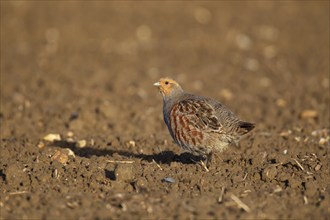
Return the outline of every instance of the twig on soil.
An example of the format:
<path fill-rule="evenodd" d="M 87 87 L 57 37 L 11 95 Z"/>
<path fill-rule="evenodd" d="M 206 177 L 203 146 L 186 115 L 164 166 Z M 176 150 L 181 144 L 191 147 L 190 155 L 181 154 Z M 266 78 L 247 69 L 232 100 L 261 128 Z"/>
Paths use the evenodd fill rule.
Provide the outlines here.
<path fill-rule="evenodd" d="M 218 200 L 218 203 L 222 203 L 223 199 L 223 197 L 225 189 L 226 188 L 222 187 Z"/>
<path fill-rule="evenodd" d="M 304 202 L 307 206 L 308 203 L 308 200 L 306 196 L 302 197 L 304 198 Z"/>
<path fill-rule="evenodd" d="M 163 171 L 163 168 L 153 159 L 152 158 L 152 162 L 155 163 L 158 168 L 162 171 Z"/>
<path fill-rule="evenodd" d="M 302 170 L 305 171 L 305 170 L 301 164 L 294 158 L 293 159 Z"/>
<path fill-rule="evenodd" d="M 242 202 L 239 198 L 232 194 L 231 197 L 232 200 L 241 208 L 247 212 L 250 212 L 251 210 L 246 204 Z"/>
<path fill-rule="evenodd" d="M 106 160 L 106 162 L 111 163 L 117 163 L 130 164 L 136 162 L 134 161 L 120 161 L 110 160 Z"/>
<path fill-rule="evenodd" d="M 28 193 L 27 191 L 19 191 L 15 192 L 10 192 L 9 195 L 18 195 Z"/>
<path fill-rule="evenodd" d="M 244 182 L 248 174 L 247 172 L 243 178 L 243 180 Z"/>

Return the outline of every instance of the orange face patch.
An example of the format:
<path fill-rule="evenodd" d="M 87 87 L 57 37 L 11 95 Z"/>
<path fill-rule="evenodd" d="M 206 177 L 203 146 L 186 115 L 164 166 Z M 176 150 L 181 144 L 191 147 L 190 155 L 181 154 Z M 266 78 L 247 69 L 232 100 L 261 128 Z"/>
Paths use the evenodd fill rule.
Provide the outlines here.
<path fill-rule="evenodd" d="M 159 89 L 163 96 L 167 96 L 171 94 L 173 90 L 179 87 L 180 88 L 179 84 L 174 80 L 169 78 L 162 78 L 158 81 L 160 82 L 155 83 L 156 87 L 157 85 Z"/>

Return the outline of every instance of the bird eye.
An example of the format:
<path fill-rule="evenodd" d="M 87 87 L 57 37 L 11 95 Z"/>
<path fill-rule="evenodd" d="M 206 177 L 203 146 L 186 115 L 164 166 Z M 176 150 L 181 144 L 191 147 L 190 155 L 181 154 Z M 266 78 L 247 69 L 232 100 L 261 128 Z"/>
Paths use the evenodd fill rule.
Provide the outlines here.
<path fill-rule="evenodd" d="M 167 81 L 165 81 L 165 85 L 168 85 L 170 83 Z"/>

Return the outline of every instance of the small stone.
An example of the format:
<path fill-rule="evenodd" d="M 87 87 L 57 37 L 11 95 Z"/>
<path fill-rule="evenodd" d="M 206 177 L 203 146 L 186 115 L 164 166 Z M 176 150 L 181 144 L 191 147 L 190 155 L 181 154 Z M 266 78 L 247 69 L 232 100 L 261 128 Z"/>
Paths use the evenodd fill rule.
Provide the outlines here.
<path fill-rule="evenodd" d="M 71 149 L 67 148 L 64 149 L 68 152 L 67 153 L 68 156 L 73 156 L 71 157 L 75 158 L 75 154 Z"/>
<path fill-rule="evenodd" d="M 286 101 L 284 99 L 280 98 L 276 100 L 276 105 L 279 107 L 285 107 L 286 105 Z"/>
<path fill-rule="evenodd" d="M 170 177 L 165 177 L 167 178 L 162 179 L 162 182 L 173 183 L 177 182 L 174 180 L 176 179 L 174 179 Z"/>
<path fill-rule="evenodd" d="M 68 159 L 68 155 L 64 153 L 59 150 L 57 150 L 53 156 L 51 158 L 52 161 L 57 161 L 62 164 L 63 164 L 63 165 L 67 163 L 69 158 Z"/>
<path fill-rule="evenodd" d="M 87 141 L 85 140 L 80 140 L 78 141 L 78 145 L 81 149 L 82 148 L 86 147 L 87 143 Z"/>
<path fill-rule="evenodd" d="M 283 153 L 285 156 L 288 152 L 288 150 L 286 148 L 284 151 L 283 149 Z"/>
<path fill-rule="evenodd" d="M 314 136 L 320 136 L 325 137 L 323 136 L 328 136 L 329 132 L 329 129 L 321 129 L 319 130 L 315 130 L 311 132 L 311 135 Z"/>
<path fill-rule="evenodd" d="M 45 144 L 41 141 L 40 141 L 37 146 L 38 146 L 39 149 L 41 149 L 45 147 Z"/>
<path fill-rule="evenodd" d="M 133 147 L 137 146 L 136 145 L 135 141 L 132 140 L 128 142 L 128 146 Z"/>
<path fill-rule="evenodd" d="M 61 138 L 60 134 L 50 134 L 46 135 L 44 138 L 43 136 L 43 140 L 51 142 L 56 141 L 60 141 L 61 139 Z"/>
<path fill-rule="evenodd" d="M 68 131 L 67 133 L 67 137 L 73 137 L 74 135 L 75 134 L 71 131 Z"/>
<path fill-rule="evenodd" d="M 282 191 L 283 189 L 280 187 L 282 186 L 276 185 L 276 188 L 274 189 L 274 193 L 277 193 Z"/>
<path fill-rule="evenodd" d="M 129 181 L 134 179 L 135 175 L 134 168 L 132 164 L 118 164 L 116 168 L 115 169 L 114 173 L 115 173 L 116 180 L 123 181 Z"/>
<path fill-rule="evenodd" d="M 72 138 L 68 138 L 67 137 L 66 142 L 71 143 L 75 143 L 76 141 Z"/>
<path fill-rule="evenodd" d="M 298 136 L 294 137 L 294 140 L 298 142 L 302 141 L 301 140 L 301 137 L 296 137 Z"/>
<path fill-rule="evenodd" d="M 315 171 L 319 171 L 321 169 L 322 165 L 321 164 L 317 164 L 314 169 Z"/>
<path fill-rule="evenodd" d="M 322 138 L 324 137 L 320 138 L 319 143 L 321 145 L 325 145 L 329 140 L 329 136 L 326 138 Z"/>
<path fill-rule="evenodd" d="M 318 112 L 314 110 L 305 110 L 301 113 L 301 117 L 306 119 L 309 118 L 317 118 L 318 116 Z"/>
<path fill-rule="evenodd" d="M 292 134 L 292 131 L 290 130 L 286 130 L 288 131 L 284 131 L 280 133 L 280 136 L 283 137 L 287 137 Z"/>

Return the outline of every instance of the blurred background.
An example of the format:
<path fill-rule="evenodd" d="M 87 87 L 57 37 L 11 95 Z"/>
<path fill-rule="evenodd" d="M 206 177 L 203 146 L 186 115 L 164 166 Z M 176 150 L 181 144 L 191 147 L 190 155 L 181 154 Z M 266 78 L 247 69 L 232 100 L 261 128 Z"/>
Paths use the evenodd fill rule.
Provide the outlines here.
<path fill-rule="evenodd" d="M 325 152 L 329 137 L 329 1 L 234 1 L 188 2 L 172 1 L 168 2 L 96 1 L 1 1 L 1 110 L 0 114 L 2 146 L 7 146 L 7 158 L 21 158 L 21 164 L 26 164 L 18 154 L 25 151 L 27 156 L 35 149 L 40 138 L 49 133 L 58 133 L 65 137 L 70 132 L 78 139 L 94 140 L 89 146 L 93 149 L 110 149 L 152 155 L 168 149 L 180 155 L 180 149 L 172 143 L 162 118 L 162 103 L 161 96 L 153 85 L 160 77 L 168 76 L 178 81 L 186 91 L 215 98 L 230 108 L 242 119 L 258 123 L 252 138 L 248 138 L 248 144 L 254 140 L 250 154 L 253 159 L 260 150 L 281 152 L 286 149 L 292 149 L 293 155 L 302 151 Z M 283 210 L 274 211 L 272 215 L 246 215 L 245 218 L 268 217 L 280 218 Z M 314 217 L 319 213 L 316 197 L 314 203 L 309 200 L 314 209 L 306 209 Z M 113 156 L 100 152 L 90 163 Z M 13 202 L 12 206 L 18 212 L 25 209 Z M 266 207 L 272 208 L 281 206 L 270 201 Z M 303 218 L 294 205 L 295 218 Z M 7 161 L 2 157 L 2 166 L 7 168 Z M 12 184 L 2 183 L 9 191 Z M 45 167 L 49 166 L 49 158 L 45 157 Z M 288 194 L 285 201 L 289 201 L 292 195 Z M 16 144 L 4 140 L 17 140 Z M 215 186 L 212 178 L 209 186 Z M 52 207 L 52 203 L 46 203 L 46 207 Z M 237 218 L 234 212 L 229 218 Z M 84 192 L 89 192 L 87 185 Z M 40 191 L 40 199 L 44 196 Z M 290 214 L 283 217 L 289 218 Z"/>
<path fill-rule="evenodd" d="M 1 83 L 2 107 L 16 108 L 10 104 L 21 104 L 35 107 L 30 116 L 40 117 L 43 131 L 48 125 L 54 130 L 58 125 L 53 117 L 42 118 L 47 113 L 57 117 L 68 117 L 73 113 L 93 111 L 98 109 L 111 119 L 115 120 L 122 115 L 119 130 L 125 132 L 127 127 L 137 128 L 138 123 L 141 129 L 153 122 L 154 118 L 150 121 L 144 117 L 159 115 L 161 120 L 161 98 L 152 84 L 162 76 L 169 76 L 179 81 L 184 89 L 199 94 L 216 98 L 228 105 L 238 114 L 247 120 L 258 122 L 260 128 L 286 126 L 276 118 L 281 117 L 284 121 L 297 119 L 304 110 L 317 110 L 322 124 L 329 119 L 328 109 L 329 93 L 329 21 L 328 2 L 227 2 L 153 2 L 43 2 L 7 1 L 1 3 Z M 79 126 L 101 126 L 91 115 L 88 125 L 83 125 L 87 120 L 82 121 Z"/>

